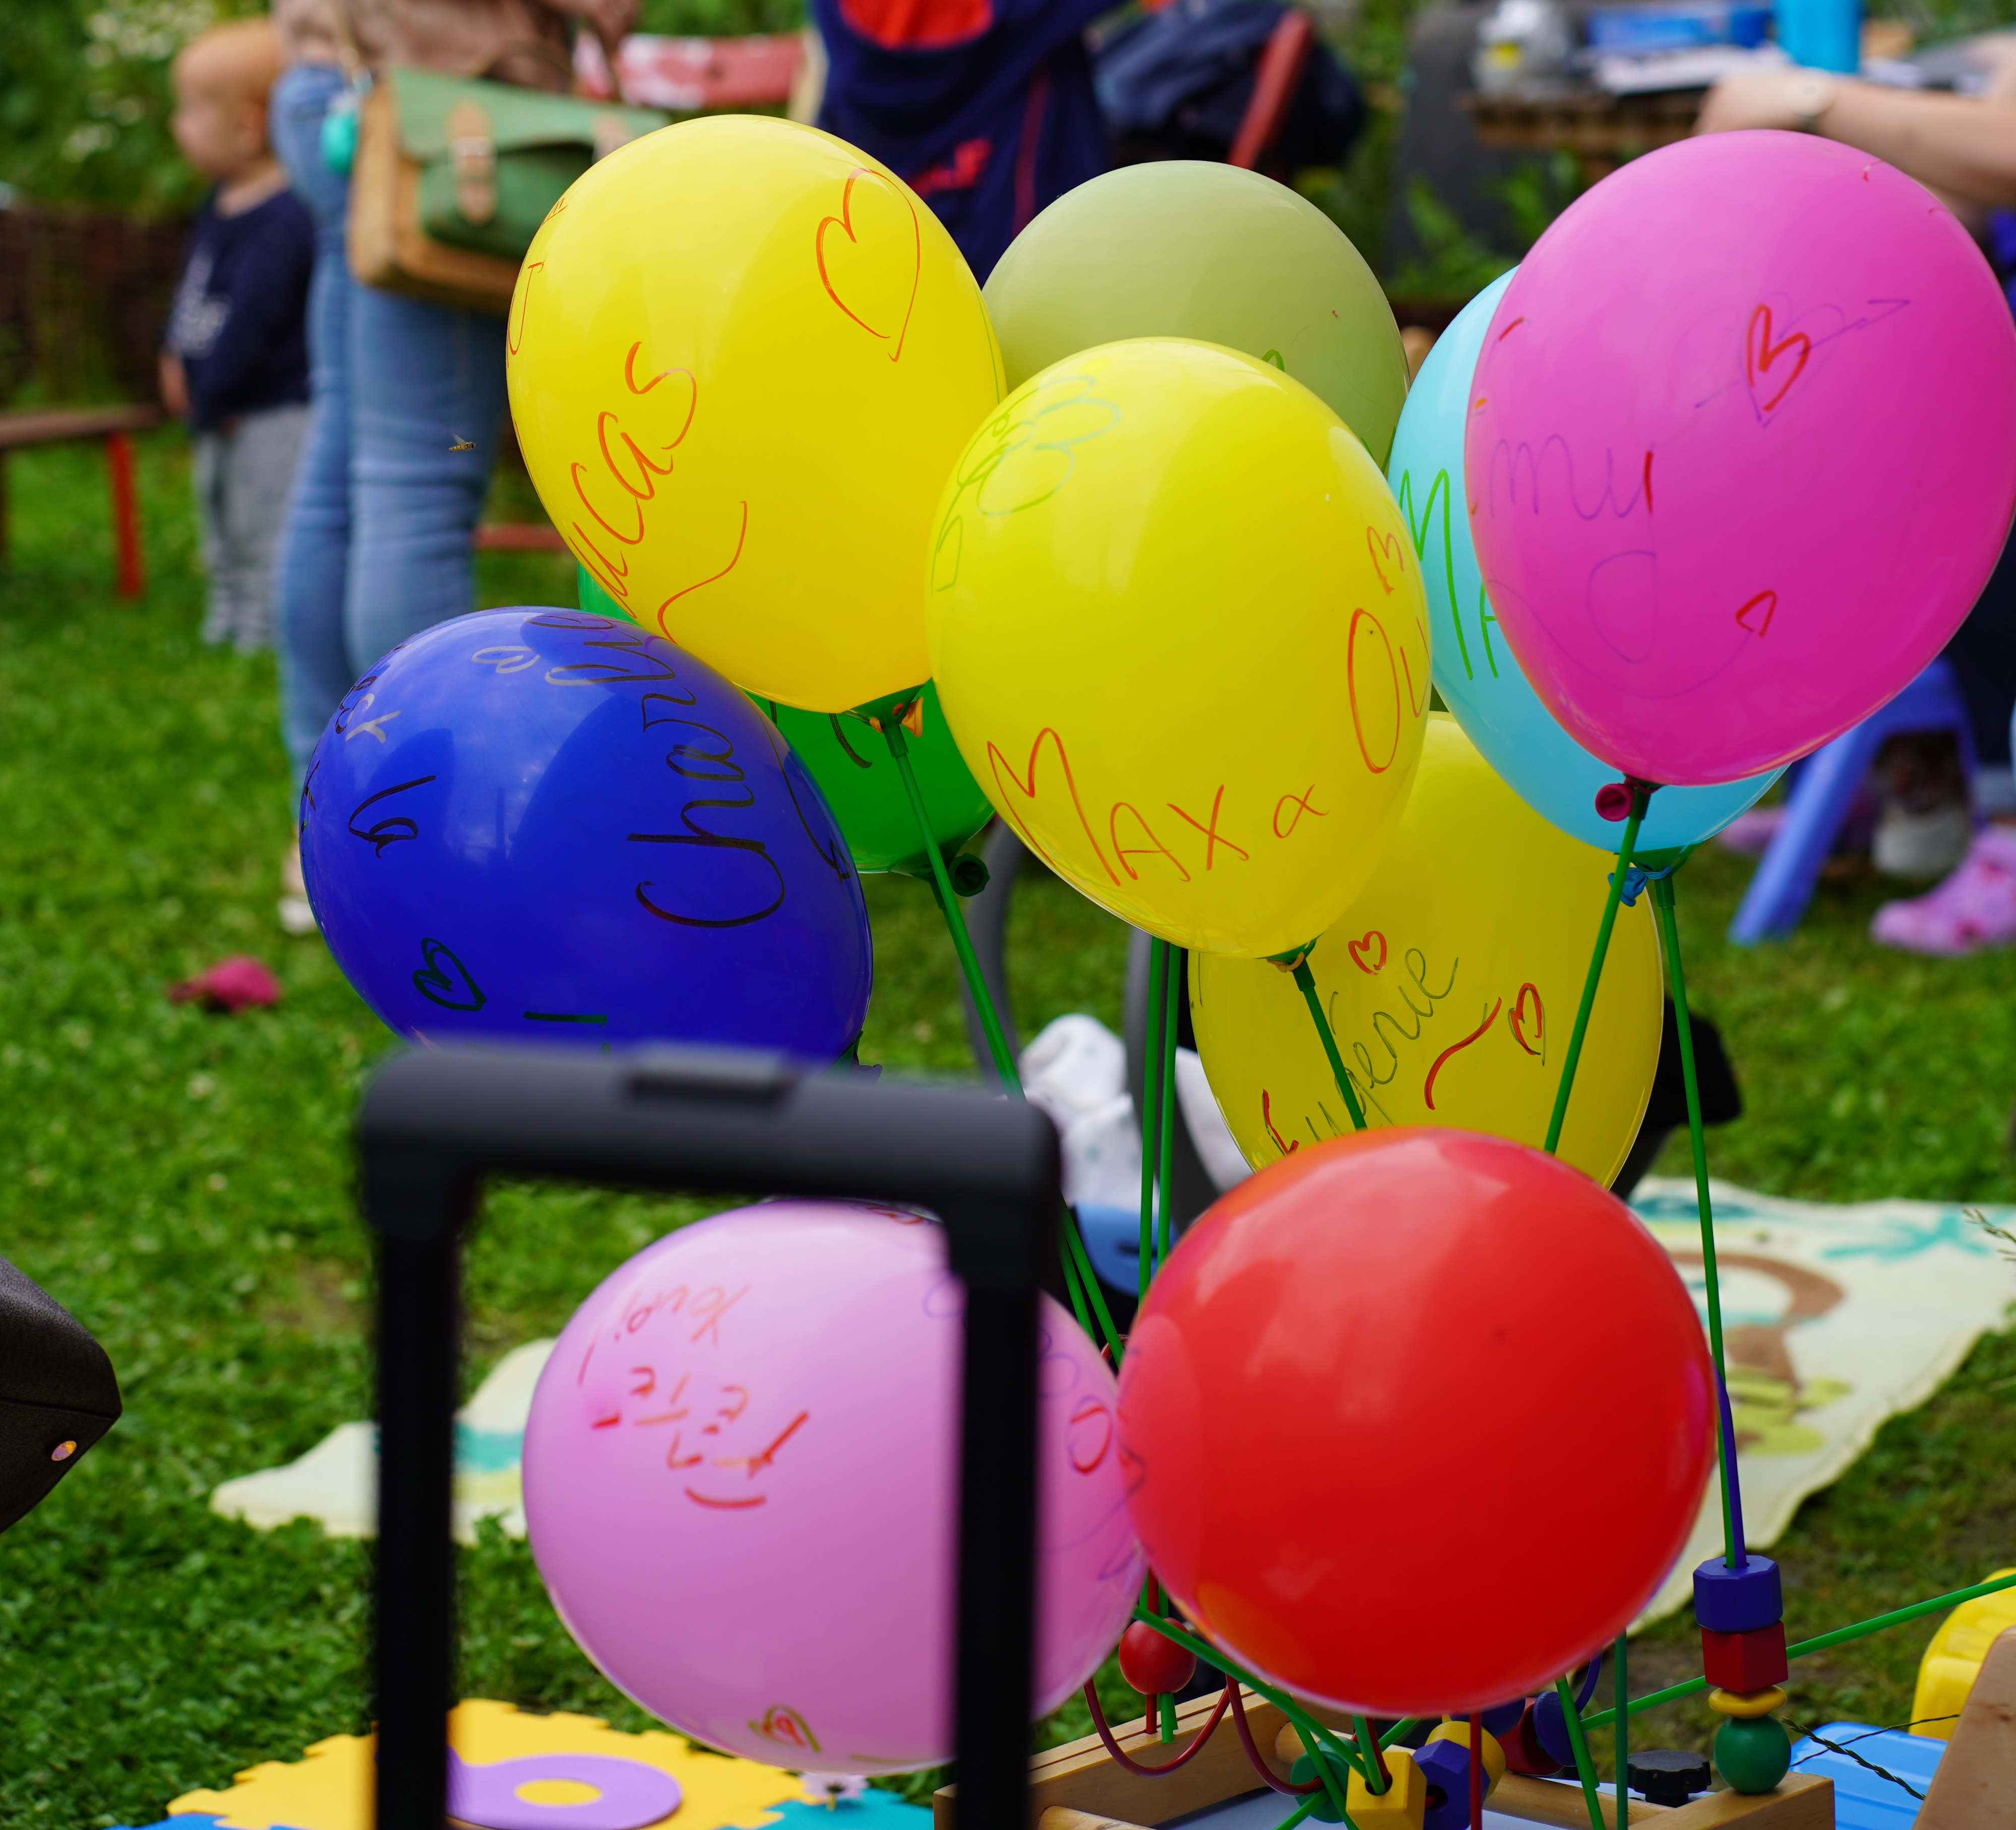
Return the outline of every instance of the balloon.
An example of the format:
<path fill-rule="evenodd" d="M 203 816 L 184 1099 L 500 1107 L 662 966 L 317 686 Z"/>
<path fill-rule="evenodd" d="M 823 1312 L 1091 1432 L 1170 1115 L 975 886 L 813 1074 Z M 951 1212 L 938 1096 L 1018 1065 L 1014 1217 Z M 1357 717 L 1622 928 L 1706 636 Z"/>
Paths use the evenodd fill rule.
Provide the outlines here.
<path fill-rule="evenodd" d="M 1815 135 L 1751 131 L 1688 139 L 1629 163 L 1570 206 L 1537 243 L 1496 306 L 1478 366 L 1464 450 L 1468 507 L 1490 600 L 1529 681 L 1568 733 L 1613 766 L 1655 783 L 1724 783 L 1780 766 L 1838 735 L 1895 694 L 1937 654 L 1973 603 L 2001 551 L 2016 492 L 2016 328 L 1993 276 L 1963 228 L 1913 179 L 1856 149 Z"/>
<path fill-rule="evenodd" d="M 761 702 L 818 784 L 845 834 L 857 868 L 865 873 L 902 869 L 921 876 L 929 869 L 912 806 L 883 736 L 863 722 L 840 715 L 802 711 L 770 701 Z M 935 687 L 927 683 L 921 699 L 921 736 L 908 739 L 908 751 L 926 806 L 934 841 L 945 852 L 955 851 L 988 821 L 993 810 L 963 760 L 945 722 Z"/>
<path fill-rule="evenodd" d="M 1614 862 L 1548 825 L 1494 774 L 1452 718 L 1431 715 L 1419 774 L 1396 833 L 1369 885 L 1310 953 L 1309 963 L 1359 1103 L 1373 1129 L 1428 1124 L 1493 1133 L 1537 1146 L 1543 1143 Z M 1205 1075 L 1244 1156 L 1257 1167 L 1351 1129 L 1305 1001 L 1290 977 L 1265 962 L 1193 956 L 1192 1016 Z M 1663 1012 L 1659 948 L 1649 898 L 1618 912 L 1561 1142 L 1561 1155 L 1605 1185 L 1616 1176 L 1637 1136 L 1658 1061 Z"/>
<path fill-rule="evenodd" d="M 1429 695 L 1428 636 L 1417 568 L 1391 493 L 1363 447 L 1315 396 L 1265 363 L 1211 345 L 1145 340 L 1085 352 L 1025 383 L 974 437 L 946 485 L 932 550 L 931 668 L 961 755 L 999 813 L 1060 876 L 1122 919 L 1186 947 L 1253 956 L 1298 948 L 1330 925 L 1366 880 L 1390 834 L 1413 778 Z"/>
<path fill-rule="evenodd" d="M 1687 1543 L 1712 1465 L 1715 1385 L 1694 1306 L 1668 1256 L 1624 1205 L 1575 1169 L 1519 1144 L 1463 1132 L 1409 1129 L 1328 1140 L 1269 1166 L 1206 1210 L 1158 1273 L 1133 1327 L 1120 1379 L 1119 1436 L 1132 1517 L 1155 1574 L 1202 1633 L 1248 1668 L 1304 1697 L 1377 1716 L 1460 1713 L 1542 1688 L 1618 1634 L 1650 1599 Z M 1604 1488 L 1618 1503 L 1603 1505 L 1536 1446 L 1568 1439 L 1603 1445 Z"/>
<path fill-rule="evenodd" d="M 1122 167 L 1079 186 L 1048 206 L 1024 229 L 993 270 L 985 290 L 1011 389 L 1055 362 L 1093 346 L 1137 337 L 1176 337 L 1225 345 L 1278 364 L 1328 404 L 1383 466 L 1407 388 L 1407 365 L 1391 311 L 1374 275 L 1350 240 L 1323 211 L 1293 190 L 1258 173 L 1210 161 L 1166 160 Z"/>
<path fill-rule="evenodd" d="M 383 657 L 344 699 L 313 754 L 302 802 L 301 855 L 310 899 L 332 952 L 354 986 L 390 1028 L 423 1043 L 533 1042 L 591 1046 L 668 1039 L 765 1048 L 830 1062 L 859 1036 L 871 987 L 873 946 L 859 879 L 819 791 L 767 719 L 703 663 L 627 621 L 571 611 L 516 607 L 455 618 L 423 632 Z"/>
<path fill-rule="evenodd" d="M 534 484 L 575 557 L 639 622 L 674 639 L 753 693 L 815 710 L 836 711 L 918 685 L 927 675 L 920 553 L 946 470 L 973 428 L 1001 398 L 999 355 L 977 285 L 949 234 L 909 187 L 868 156 L 815 129 L 768 117 L 729 116 L 692 121 L 643 137 L 590 167 L 545 221 L 522 265 L 509 318 L 507 371 L 513 419 Z"/>
<path fill-rule="evenodd" d="M 568 1323 L 537 1385 L 524 1436 L 523 1479 L 529 1536 L 542 1579 L 568 1630 L 610 1681 L 642 1706 L 709 1745 L 772 1764 L 838 1772 L 886 1773 L 931 1767 L 951 1755 L 954 1587 L 963 1291 L 948 1270 L 941 1230 L 912 1212 L 837 1201 L 773 1201 L 691 1225 L 650 1246 L 607 1278 Z M 1114 1381 L 1092 1344 L 1058 1304 L 1045 1296 L 1041 1316 L 1037 1647 L 1033 1716 L 1048 1713 L 1083 1684 L 1112 1649 L 1143 1577 L 1114 1445 Z"/>
<path fill-rule="evenodd" d="M 1435 682 L 1440 696 L 1490 765 L 1532 809 L 1574 838 L 1615 852 L 1623 828 L 1596 812 L 1596 795 L 1619 775 L 1568 736 L 1533 691 L 1503 635 L 1481 583 L 1468 516 L 1463 509 L 1463 440 L 1474 371 L 1491 316 L 1512 278 L 1506 275 L 1474 297 L 1433 346 L 1409 391 L 1388 467 L 1388 477 L 1411 530 L 1434 627 L 1442 633 L 1434 650 Z M 1636 842 L 1640 856 L 1701 843 L 1752 805 L 1777 777 L 1775 769 L 1722 786 L 1665 788 L 1652 797 Z"/>
<path fill-rule="evenodd" d="M 864 874 L 903 869 L 922 876 L 929 870 L 914 814 L 884 740 L 866 723 L 836 715 L 803 711 L 775 700 L 758 700 L 817 785 L 839 823 L 857 870 Z M 918 733 L 908 740 L 908 750 L 937 843 L 944 852 L 955 851 L 988 822 L 992 810 L 961 758 L 945 722 L 934 686 L 925 683 Z M 581 607 L 599 614 L 622 614 L 621 608 L 584 568 L 579 572 Z"/>

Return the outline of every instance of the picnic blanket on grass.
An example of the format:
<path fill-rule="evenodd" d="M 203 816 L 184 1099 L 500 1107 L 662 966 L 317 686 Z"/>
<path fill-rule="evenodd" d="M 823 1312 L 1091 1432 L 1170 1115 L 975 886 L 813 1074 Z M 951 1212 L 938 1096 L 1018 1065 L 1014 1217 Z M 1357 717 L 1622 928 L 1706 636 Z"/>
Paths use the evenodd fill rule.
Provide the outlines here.
<path fill-rule="evenodd" d="M 1837 1206 L 1762 1196 L 1726 1183 L 1712 1184 L 1730 1385 L 1748 1545 L 1764 1550 L 1778 1540 L 1805 1497 L 1841 1477 L 1889 1418 L 1921 1406 L 1949 1378 L 1983 1332 L 2003 1327 L 2016 1294 L 2016 1267 L 1960 1205 L 1899 1199 Z M 211 1496 L 213 1509 L 265 1529 L 302 1515 L 319 1519 L 333 1535 L 369 1536 L 375 1528 L 376 1426 L 344 1424 L 296 1462 L 224 1482 Z M 455 1524 L 466 1540 L 479 1518 L 496 1516 L 508 1535 L 524 1535 L 519 1457 L 534 1385 L 553 1343 L 538 1340 L 506 1354 L 458 1418 Z M 1640 1183 L 1631 1205 L 1671 1255 L 1701 1306 L 1705 1299 L 1693 1183 L 1654 1177 Z M 1719 1495 L 1712 1481 L 1688 1547 L 1640 1623 L 1664 1617 L 1689 1599 L 1693 1567 L 1721 1547 Z M 1993 1209 L 1985 1216 L 2007 1225 L 2016 1209 Z"/>

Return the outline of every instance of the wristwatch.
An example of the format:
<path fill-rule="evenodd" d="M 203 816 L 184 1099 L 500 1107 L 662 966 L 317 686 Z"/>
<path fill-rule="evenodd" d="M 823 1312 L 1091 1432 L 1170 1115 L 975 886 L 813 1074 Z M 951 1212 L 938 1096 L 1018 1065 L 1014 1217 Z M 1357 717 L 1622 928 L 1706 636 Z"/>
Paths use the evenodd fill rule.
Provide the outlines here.
<path fill-rule="evenodd" d="M 1838 85 L 1831 75 L 1817 70 L 1800 70 L 1787 77 L 1784 101 L 1795 117 L 1798 131 L 1811 134 L 1820 131 L 1820 121 L 1836 99 Z"/>

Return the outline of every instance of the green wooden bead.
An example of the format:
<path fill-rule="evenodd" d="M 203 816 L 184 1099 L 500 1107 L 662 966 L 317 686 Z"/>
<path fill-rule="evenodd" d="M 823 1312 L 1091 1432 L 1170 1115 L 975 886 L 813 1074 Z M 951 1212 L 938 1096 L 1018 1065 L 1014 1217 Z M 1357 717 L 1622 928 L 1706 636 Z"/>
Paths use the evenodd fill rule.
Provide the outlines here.
<path fill-rule="evenodd" d="M 1761 1794 L 1774 1789 L 1789 1771 L 1791 1746 L 1786 1731 L 1774 1717 L 1729 1719 L 1715 1735 L 1713 1747 L 1715 1765 L 1733 1791 L 1744 1794 Z"/>
<path fill-rule="evenodd" d="M 1290 1782 L 1300 1785 L 1309 1782 L 1317 1778 L 1317 1771 L 1310 1754 L 1305 1753 L 1298 1757 L 1291 1769 Z M 1320 1822 L 1334 1824 L 1341 1821 L 1341 1814 L 1330 1800 L 1327 1790 L 1320 1793 L 1310 1815 Z M 1338 1794 L 1344 1795 L 1348 1789 L 1348 1771 L 1334 1756 L 1325 1754 L 1323 1757 L 1334 1781 Z"/>

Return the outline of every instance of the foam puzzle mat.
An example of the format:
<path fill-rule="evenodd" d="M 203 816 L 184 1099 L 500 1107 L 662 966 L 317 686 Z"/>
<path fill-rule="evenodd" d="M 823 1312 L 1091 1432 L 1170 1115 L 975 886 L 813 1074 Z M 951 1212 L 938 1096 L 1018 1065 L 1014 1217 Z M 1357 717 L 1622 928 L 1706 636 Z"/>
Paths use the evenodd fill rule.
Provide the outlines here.
<path fill-rule="evenodd" d="M 656 1825 L 696 1830 L 923 1830 L 930 1814 L 884 1791 L 833 1785 L 747 1760 L 699 1750 L 672 1732 L 625 1733 L 583 1715 L 524 1712 L 507 1703 L 474 1699 L 462 1702 L 449 1716 L 452 1818 L 494 1830 L 641 1830 Z M 229 1788 L 191 1791 L 171 1802 L 167 1817 L 143 1830 L 371 1830 L 374 1738 L 344 1735 L 314 1742 L 298 1760 L 265 1760 L 238 1774 Z"/>

